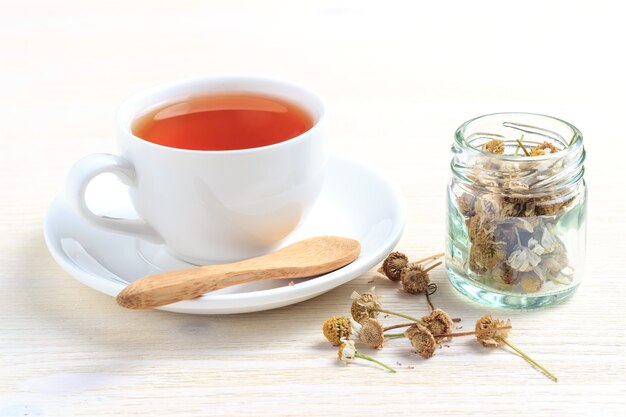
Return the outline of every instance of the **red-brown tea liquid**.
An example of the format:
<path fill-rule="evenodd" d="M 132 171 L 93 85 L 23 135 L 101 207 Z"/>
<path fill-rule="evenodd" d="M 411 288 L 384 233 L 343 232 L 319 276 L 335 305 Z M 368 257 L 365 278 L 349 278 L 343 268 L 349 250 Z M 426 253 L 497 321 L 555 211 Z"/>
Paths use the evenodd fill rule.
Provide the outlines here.
<path fill-rule="evenodd" d="M 260 147 L 282 142 L 295 137 L 309 130 L 313 125 L 312 117 L 302 109 L 292 103 L 277 98 L 259 95 L 233 93 L 203 96 L 169 104 L 152 111 L 140 117 L 133 123 L 132 130 L 135 135 L 145 140 L 168 147 L 195 150 L 234 150 Z"/>

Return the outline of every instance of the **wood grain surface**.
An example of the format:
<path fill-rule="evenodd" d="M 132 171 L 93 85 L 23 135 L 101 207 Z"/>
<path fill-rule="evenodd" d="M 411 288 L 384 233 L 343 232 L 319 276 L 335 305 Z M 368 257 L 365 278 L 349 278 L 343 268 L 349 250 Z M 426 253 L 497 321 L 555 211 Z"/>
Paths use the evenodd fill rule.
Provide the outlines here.
<path fill-rule="evenodd" d="M 463 2 L 273 1 L 54 1 L 0 1 L 0 300 L 0 416 L 273 415 L 604 416 L 626 416 L 626 201 L 623 111 L 626 88 L 622 41 L 626 33 L 617 3 L 543 2 Z M 513 321 L 511 340 L 556 374 L 560 382 L 554 383 L 505 349 L 487 350 L 469 338 L 456 340 L 427 361 L 415 356 L 403 340 L 391 340 L 382 352 L 366 352 L 398 368 L 398 374 L 387 373 L 367 362 L 343 366 L 321 334 L 321 322 L 329 316 L 349 313 L 350 294 L 376 285 L 386 308 L 418 315 L 428 312 L 424 298 L 405 294 L 373 271 L 320 297 L 289 307 L 259 313 L 227 316 L 193 316 L 153 311 L 129 311 L 118 306 L 113 299 L 79 284 L 53 261 L 44 244 L 42 225 L 46 209 L 61 188 L 71 163 L 87 153 L 115 151 L 113 114 L 121 101 L 136 91 L 166 81 L 210 73 L 257 73 L 287 79 L 315 89 L 330 104 L 333 150 L 376 166 L 403 189 L 408 209 L 407 227 L 398 248 L 416 259 L 443 250 L 445 194 L 453 132 L 460 123 L 474 116 L 497 111 L 531 111 L 553 115 L 574 123 L 585 135 L 589 192 L 587 273 L 577 294 L 563 305 L 532 313 L 495 312 Z M 432 301 L 462 320 L 465 331 L 487 310 L 460 297 L 447 283 L 443 269 L 435 269 L 431 279 L 440 286 Z"/>

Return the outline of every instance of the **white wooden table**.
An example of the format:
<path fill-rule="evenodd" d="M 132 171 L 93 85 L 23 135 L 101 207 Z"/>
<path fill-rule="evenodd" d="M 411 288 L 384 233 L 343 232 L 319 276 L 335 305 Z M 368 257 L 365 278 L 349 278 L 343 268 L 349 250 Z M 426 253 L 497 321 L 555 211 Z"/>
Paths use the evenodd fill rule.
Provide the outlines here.
<path fill-rule="evenodd" d="M 423 4 L 351 1 L 298 2 L 116 1 L 7 1 L 0 8 L 0 416 L 239 415 L 421 415 L 462 416 L 513 415 L 622 416 L 626 414 L 626 201 L 623 112 L 625 92 L 622 38 L 626 35 L 619 9 L 604 5 L 577 5 L 570 2 L 508 5 L 504 3 Z M 554 115 L 575 123 L 584 133 L 588 155 L 589 208 L 587 274 L 578 293 L 564 305 L 533 313 L 496 313 L 514 320 L 512 340 L 561 378 L 556 385 L 505 349 L 485 350 L 470 339 L 458 340 L 425 362 L 412 354 L 406 344 L 395 340 L 375 356 L 398 367 L 397 375 L 366 365 L 342 366 L 320 332 L 321 322 L 330 315 L 346 313 L 351 291 L 367 289 L 373 279 L 388 308 L 425 314 L 425 299 L 407 296 L 371 272 L 316 299 L 278 310 L 235 316 L 190 316 L 157 312 L 130 312 L 116 306 L 112 299 L 79 284 L 53 262 L 43 242 L 42 223 L 47 206 L 60 191 L 71 163 L 88 152 L 115 152 L 113 117 L 117 104 L 135 91 L 164 81 L 208 73 L 256 73 L 289 79 L 319 91 L 331 106 L 333 149 L 379 167 L 402 188 L 408 205 L 408 222 L 399 248 L 415 258 L 442 249 L 444 236 L 444 196 L 453 130 L 469 117 L 495 111 L 532 111 Z M 450 288 L 441 269 L 431 275 L 439 287 L 434 302 L 463 320 L 466 331 L 486 310 L 463 299 Z"/>

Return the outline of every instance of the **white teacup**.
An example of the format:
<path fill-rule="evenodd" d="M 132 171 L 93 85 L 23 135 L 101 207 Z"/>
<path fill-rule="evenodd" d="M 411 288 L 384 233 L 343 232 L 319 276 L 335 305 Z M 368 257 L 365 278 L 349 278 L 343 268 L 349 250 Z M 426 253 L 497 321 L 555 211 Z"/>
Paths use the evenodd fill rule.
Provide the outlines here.
<path fill-rule="evenodd" d="M 69 173 L 66 188 L 68 198 L 77 211 L 92 223 L 101 227 L 164 243 L 171 253 L 191 263 L 227 262 L 255 256 L 271 251 L 300 224 L 312 207 L 321 189 L 328 155 L 326 144 L 326 119 L 324 103 L 317 95 L 301 87 L 281 81 L 255 77 L 234 76 L 220 77 L 211 76 L 175 82 L 149 89 L 130 98 L 123 103 L 117 114 L 117 133 L 120 155 L 91 154 L 78 161 Z M 304 109 L 313 118 L 313 127 L 297 137 L 271 145 L 249 149 L 221 151 L 187 150 L 163 146 L 136 137 L 131 130 L 131 122 L 155 106 L 197 95 L 232 92 L 257 93 L 289 101 Z M 94 177 L 106 172 L 115 174 L 128 187 L 132 203 L 141 219 L 120 219 L 97 215 L 88 208 L 85 199 L 86 188 Z"/>

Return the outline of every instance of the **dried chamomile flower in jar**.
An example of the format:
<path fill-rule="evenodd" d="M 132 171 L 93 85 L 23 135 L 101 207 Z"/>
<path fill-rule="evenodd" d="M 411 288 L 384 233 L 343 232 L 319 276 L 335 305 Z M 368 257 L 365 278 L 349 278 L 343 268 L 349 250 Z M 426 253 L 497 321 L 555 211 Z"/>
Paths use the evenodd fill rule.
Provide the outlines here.
<path fill-rule="evenodd" d="M 479 264 L 477 261 L 474 250 L 473 249 L 470 253 L 469 259 L 468 261 L 469 265 L 469 269 L 475 273 L 479 274 L 483 274 L 487 272 L 488 270 L 487 268 Z"/>
<path fill-rule="evenodd" d="M 504 259 L 505 254 L 498 244 L 494 243 L 488 243 L 484 244 L 473 244 L 471 250 L 474 257 L 476 261 L 481 265 L 486 268 L 491 268 Z"/>
<path fill-rule="evenodd" d="M 458 207 L 461 213 L 466 216 L 470 217 L 475 214 L 474 207 L 475 198 L 473 195 L 466 193 L 462 193 L 460 197 L 457 198 Z"/>
<path fill-rule="evenodd" d="M 500 197 L 500 196 L 489 194 L 484 194 L 477 198 L 475 205 L 476 214 L 483 216 L 487 218 L 496 218 L 500 216 L 501 212 L 501 207 L 502 203 Z"/>
<path fill-rule="evenodd" d="M 480 215 L 475 215 L 468 220 L 468 233 L 470 240 L 474 243 L 490 243 L 494 242 L 494 234 L 495 226 L 492 222 Z"/>
<path fill-rule="evenodd" d="M 534 199 L 534 209 L 535 215 L 539 216 L 552 215 L 560 211 L 570 203 L 573 199 L 573 197 L 567 197 L 567 196 L 557 200 L 553 197 L 542 197 Z"/>
<path fill-rule="evenodd" d="M 522 290 L 526 293 L 535 293 L 540 290 L 543 284 L 543 279 L 534 272 L 525 272 L 520 274 L 519 283 Z"/>
<path fill-rule="evenodd" d="M 527 197 L 515 196 L 508 195 L 502 197 L 502 209 L 501 213 L 503 217 L 529 217 L 534 215 L 535 209 L 535 199 Z"/>
<path fill-rule="evenodd" d="M 508 263 L 504 262 L 497 265 L 493 268 L 492 272 L 494 279 L 498 280 L 507 285 L 513 285 L 517 282 L 518 276 L 518 272 L 512 269 Z"/>
<path fill-rule="evenodd" d="M 547 155 L 549 154 L 558 152 L 558 149 L 552 144 L 546 141 L 544 141 L 544 142 L 540 144 L 533 148 L 534 149 L 530 152 L 530 156 L 540 156 Z"/>
<path fill-rule="evenodd" d="M 505 149 L 504 146 L 504 141 L 500 139 L 493 139 L 483 145 L 483 147 L 486 151 L 497 154 L 503 154 Z"/>

